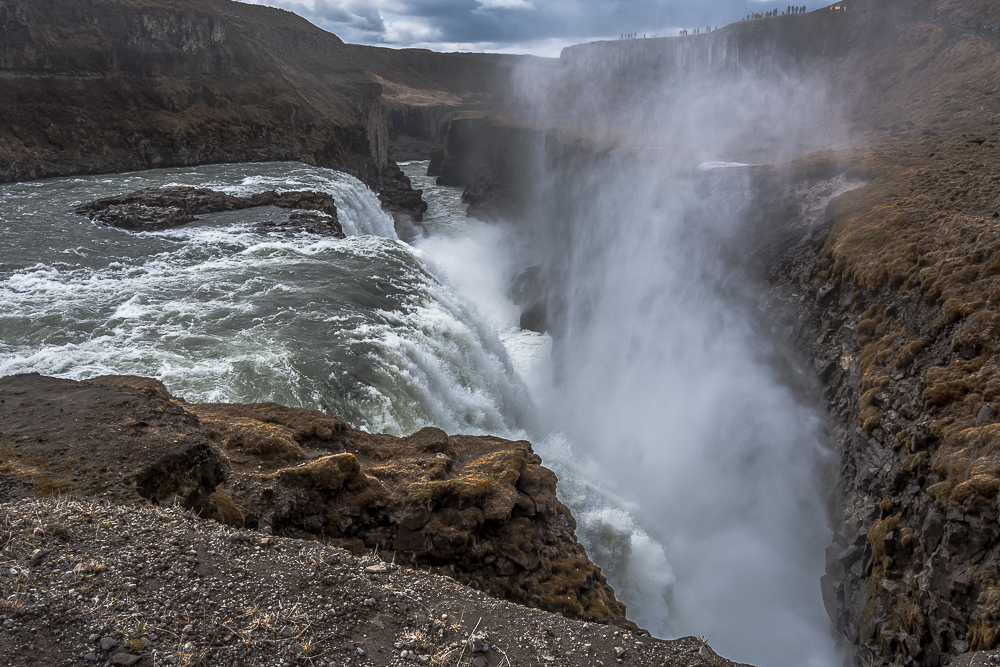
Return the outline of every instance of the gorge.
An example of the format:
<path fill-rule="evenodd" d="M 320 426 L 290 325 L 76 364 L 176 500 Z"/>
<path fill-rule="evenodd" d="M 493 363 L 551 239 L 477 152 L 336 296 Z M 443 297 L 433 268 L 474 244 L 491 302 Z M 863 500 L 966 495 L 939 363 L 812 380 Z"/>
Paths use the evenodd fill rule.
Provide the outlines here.
<path fill-rule="evenodd" d="M 848 15 L 824 11 L 735 24 L 701 36 L 596 43 L 567 48 L 559 59 L 383 50 L 349 45 L 286 12 L 219 0 L 136 3 L 0 0 L 0 107 L 11 122 L 0 130 L 4 249 L 0 264 L 0 375 L 35 372 L 78 380 L 117 374 L 156 377 L 200 422 L 225 432 L 243 418 L 197 405 L 272 402 L 334 415 L 362 433 L 430 437 L 426 456 L 458 457 L 447 447 L 457 434 L 532 442 L 575 520 L 575 534 L 614 591 L 630 619 L 656 637 L 701 636 L 721 655 L 760 664 L 959 664 L 999 642 L 998 573 L 995 355 L 997 217 L 1000 210 L 995 72 L 1000 42 L 976 29 L 1000 18 L 988 2 L 856 2 Z M 345 239 L 282 226 L 289 213 L 272 207 L 216 212 L 177 228 L 137 233 L 92 224 L 72 210 L 90 201 L 151 187 L 206 187 L 236 197 L 305 190 L 332 196 Z M 0 430 L 7 500 L 43 491 L 13 451 L 36 438 L 5 424 Z M 285 537 L 360 538 L 362 551 L 403 539 L 331 532 L 308 513 L 258 523 Z M 233 480 L 222 486 L 246 520 L 255 505 L 252 494 Z M 554 611 L 554 605 L 486 584 L 484 590 Z M 240 446 L 228 435 L 212 445 L 236 458 Z M 397 543 L 400 562 L 421 563 Z M 556 654 L 557 664 L 592 664 Z"/>

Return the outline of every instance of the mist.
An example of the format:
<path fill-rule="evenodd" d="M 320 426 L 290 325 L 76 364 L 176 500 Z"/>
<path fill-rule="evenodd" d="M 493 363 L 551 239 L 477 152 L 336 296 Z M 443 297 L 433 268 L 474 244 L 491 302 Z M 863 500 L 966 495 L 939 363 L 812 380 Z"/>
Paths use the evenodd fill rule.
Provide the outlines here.
<path fill-rule="evenodd" d="M 505 222 L 508 272 L 531 269 L 534 297 L 546 304 L 554 380 L 549 392 L 534 392 L 540 424 L 535 440 L 544 460 L 559 473 L 562 497 L 580 520 L 579 536 L 629 608 L 629 617 L 658 637 L 701 636 L 728 658 L 764 665 L 831 665 L 840 663 L 818 584 L 831 531 L 825 519 L 824 470 L 828 453 L 819 410 L 793 355 L 770 332 L 759 267 L 751 252 L 756 238 L 752 184 L 739 167 L 716 171 L 710 163 L 777 163 L 845 141 L 844 124 L 827 81 L 806 72 L 754 66 L 680 47 L 669 53 L 685 67 L 637 65 L 644 54 L 605 51 L 566 57 L 558 68 L 530 63 L 518 76 L 509 112 L 573 149 L 554 149 L 551 140 L 518 168 L 531 191 L 521 219 Z"/>

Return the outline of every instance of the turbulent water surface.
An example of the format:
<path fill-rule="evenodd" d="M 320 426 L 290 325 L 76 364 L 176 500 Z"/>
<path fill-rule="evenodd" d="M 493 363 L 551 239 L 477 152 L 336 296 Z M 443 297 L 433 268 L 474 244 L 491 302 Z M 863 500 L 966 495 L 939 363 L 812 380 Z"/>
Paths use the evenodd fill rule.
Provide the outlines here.
<path fill-rule="evenodd" d="M 396 239 L 391 217 L 381 210 L 375 195 L 350 176 L 297 164 L 253 164 L 162 170 L 123 175 L 58 179 L 0 186 L 0 227 L 4 240 L 0 277 L 0 374 L 32 371 L 79 379 L 109 372 L 157 376 L 174 392 L 194 401 L 274 401 L 326 410 L 372 431 L 409 432 L 431 423 L 453 431 L 508 432 L 518 429 L 529 399 L 495 333 L 468 302 L 434 275 L 411 247 Z M 76 205 L 96 198 L 162 185 L 204 186 L 244 195 L 265 190 L 323 190 L 335 196 L 347 239 L 273 231 L 259 224 L 286 211 L 259 209 L 204 216 L 201 221 L 163 232 L 137 233 L 99 226 L 71 212 Z"/>
<path fill-rule="evenodd" d="M 768 371 L 743 315 L 719 301 L 712 281 L 702 283 L 675 205 L 659 191 L 647 202 L 632 182 L 606 182 L 613 195 L 590 205 L 581 244 L 566 251 L 566 331 L 558 353 L 549 335 L 519 329 L 519 310 L 504 293 L 515 273 L 531 260 L 531 233 L 465 218 L 459 190 L 434 186 L 422 162 L 403 166 L 430 204 L 423 235 L 409 245 L 395 238 L 391 219 L 360 181 L 332 171 L 288 163 L 214 166 L 0 185 L 0 375 L 32 371 L 75 379 L 116 372 L 155 376 L 188 401 L 270 401 L 321 409 L 368 430 L 407 434 L 428 424 L 459 432 L 530 438 L 559 479 L 560 494 L 579 520 L 578 536 L 629 607 L 629 616 L 658 636 L 700 634 L 738 659 L 778 664 L 829 664 L 831 652 L 817 586 L 825 534 L 810 474 L 812 417 Z M 338 240 L 261 225 L 289 212 L 268 208 L 205 216 L 198 222 L 165 232 L 135 233 L 99 226 L 71 212 L 84 201 L 167 184 L 210 187 L 244 195 L 268 189 L 326 191 L 334 195 L 348 239 Z"/>

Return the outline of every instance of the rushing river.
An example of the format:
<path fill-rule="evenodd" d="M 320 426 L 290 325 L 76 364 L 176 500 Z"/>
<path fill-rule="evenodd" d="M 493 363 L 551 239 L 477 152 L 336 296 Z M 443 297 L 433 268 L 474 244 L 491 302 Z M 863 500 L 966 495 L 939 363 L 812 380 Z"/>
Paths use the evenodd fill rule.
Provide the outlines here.
<path fill-rule="evenodd" d="M 529 438 L 560 480 L 560 494 L 579 520 L 578 535 L 628 606 L 630 617 L 659 636 L 697 632 L 741 660 L 763 660 L 760 646 L 780 646 L 769 664 L 828 664 L 832 651 L 823 624 L 817 567 L 790 562 L 798 552 L 776 557 L 799 517 L 767 499 L 785 481 L 777 466 L 809 467 L 786 452 L 757 447 L 740 459 L 740 465 L 772 467 L 755 486 L 738 480 L 709 425 L 734 424 L 711 411 L 741 391 L 738 408 L 759 404 L 785 419 L 809 419 L 778 389 L 760 397 L 756 362 L 743 358 L 710 386 L 696 381 L 664 397 L 662 372 L 720 374 L 720 368 L 688 368 L 710 354 L 727 363 L 734 357 L 730 338 L 720 338 L 724 350 L 684 351 L 682 364 L 666 363 L 679 345 L 706 345 L 714 333 L 697 321 L 678 338 L 669 332 L 696 290 L 665 307 L 670 290 L 641 266 L 622 275 L 632 296 L 608 295 L 596 284 L 585 307 L 590 318 L 600 316 L 601 298 L 610 299 L 609 321 L 566 338 L 587 356 L 555 373 L 552 338 L 518 328 L 520 310 L 504 295 L 524 253 L 510 229 L 465 218 L 459 189 L 438 187 L 425 175 L 426 163 L 403 165 L 429 204 L 425 236 L 409 244 L 399 240 L 373 193 L 348 175 L 295 163 L 208 166 L 0 185 L 0 376 L 27 371 L 79 379 L 112 372 L 154 376 L 187 401 L 273 401 L 323 410 L 371 431 L 407 434 L 429 424 L 457 432 Z M 85 201 L 165 184 L 207 187 L 243 196 L 270 189 L 326 191 L 335 197 L 347 239 L 334 239 L 303 232 L 284 232 L 261 224 L 289 212 L 268 208 L 208 215 L 186 227 L 138 234 L 97 225 L 71 211 Z M 791 428 L 749 420 L 754 439 L 775 437 L 781 447 L 802 435 Z M 822 548 L 825 528 L 803 525 L 800 537 L 812 551 Z M 804 611 L 781 598 L 803 583 L 810 590 Z M 622 262 L 644 253 L 645 238 L 632 237 Z M 816 519 L 817 500 L 806 500 L 808 520 Z M 715 493 L 726 474 L 732 475 L 727 492 Z M 630 333 L 630 326 L 650 326 L 646 334 Z M 713 465 L 715 478 L 695 478 Z M 755 609 L 775 620 L 754 619 Z M 637 352 L 649 360 L 635 366 Z M 633 305 L 650 318 L 634 316 Z M 822 641 L 814 652 L 802 647 Z"/>
<path fill-rule="evenodd" d="M 274 401 L 326 410 L 368 430 L 405 433 L 433 423 L 451 431 L 511 432 L 519 428 L 530 402 L 494 332 L 465 300 L 433 274 L 410 246 L 396 239 L 391 217 L 381 210 L 376 197 L 356 179 L 332 171 L 295 164 L 250 164 L 150 171 L 120 176 L 93 176 L 0 186 L 3 250 L 0 271 L 0 375 L 30 371 L 80 379 L 109 372 L 156 376 L 177 394 L 193 401 Z M 283 211 L 262 209 L 210 215 L 193 224 L 161 232 L 133 233 L 97 225 L 71 212 L 74 207 L 91 199 L 162 185 L 192 185 L 245 195 L 270 189 L 326 191 L 335 196 L 347 239 L 266 230 L 261 223 Z"/>

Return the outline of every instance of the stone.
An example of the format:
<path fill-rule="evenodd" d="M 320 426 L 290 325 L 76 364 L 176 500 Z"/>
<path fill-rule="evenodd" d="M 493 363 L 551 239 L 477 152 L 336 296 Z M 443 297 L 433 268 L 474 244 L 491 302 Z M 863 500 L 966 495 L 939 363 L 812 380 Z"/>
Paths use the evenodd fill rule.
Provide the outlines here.
<path fill-rule="evenodd" d="M 290 637 L 294 634 L 294 630 L 291 625 L 286 625 L 281 628 L 279 632 L 279 636 L 286 638 Z"/>
<path fill-rule="evenodd" d="M 824 301 L 828 298 L 835 288 L 834 285 L 827 284 L 819 288 L 816 293 L 815 301 L 817 305 L 822 305 Z"/>
<path fill-rule="evenodd" d="M 122 652 L 114 655 L 111 660 L 111 664 L 123 667 L 130 667 L 138 662 L 142 656 Z"/>
<path fill-rule="evenodd" d="M 469 650 L 473 652 L 481 652 L 485 643 L 485 639 L 482 633 L 474 633 L 467 641 Z"/>
<path fill-rule="evenodd" d="M 100 647 L 102 651 L 109 652 L 113 650 L 118 644 L 118 643 L 114 638 L 110 637 L 105 637 L 100 640 Z"/>
<path fill-rule="evenodd" d="M 35 549 L 31 554 L 29 558 L 29 564 L 34 566 L 38 564 L 43 560 L 44 554 L 41 549 Z"/>
<path fill-rule="evenodd" d="M 88 653 L 83 655 L 83 659 L 89 662 L 93 662 L 97 663 L 98 659 L 97 655 L 93 653 Z"/>
<path fill-rule="evenodd" d="M 483 656 L 477 656 L 472 662 L 473 667 L 488 667 L 488 662 Z"/>
<path fill-rule="evenodd" d="M 978 413 L 975 422 L 975 426 L 980 426 L 984 424 L 989 424 L 996 423 L 997 418 L 990 405 L 988 404 L 984 404 Z"/>
<path fill-rule="evenodd" d="M 78 207 L 75 212 L 102 224 L 137 231 L 156 231 L 175 227 L 196 220 L 198 215 L 266 206 L 306 210 L 307 214 L 293 213 L 282 226 L 297 226 L 316 233 L 326 233 L 339 238 L 345 237 L 337 216 L 337 209 L 333 197 L 327 193 L 304 191 L 278 193 L 270 190 L 247 197 L 232 196 L 226 193 L 202 188 L 176 186 L 141 190 L 125 195 L 93 201 Z"/>

